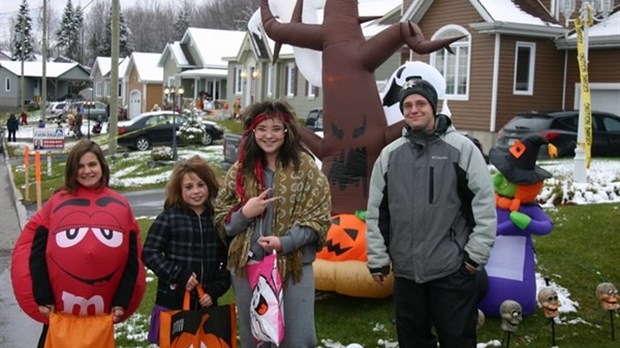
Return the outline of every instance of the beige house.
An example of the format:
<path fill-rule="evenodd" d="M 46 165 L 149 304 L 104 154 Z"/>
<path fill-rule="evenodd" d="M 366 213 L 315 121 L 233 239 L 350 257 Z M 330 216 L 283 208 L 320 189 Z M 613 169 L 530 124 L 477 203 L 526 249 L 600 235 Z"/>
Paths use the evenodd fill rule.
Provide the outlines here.
<path fill-rule="evenodd" d="M 180 41 L 167 44 L 157 65 L 163 69 L 163 85 L 177 88 L 182 86 L 184 90 L 183 98 L 185 107 L 191 106 L 202 91 L 209 93 L 219 106 L 228 99 L 227 93 L 228 89 L 228 65 L 224 58 L 235 54 L 241 44 L 245 33 L 240 31 L 194 28 L 188 28 Z"/>
<path fill-rule="evenodd" d="M 90 72 L 90 80 L 92 81 L 93 89 L 93 99 L 109 104 L 111 86 L 110 88 L 111 80 L 111 57 L 97 57 Z M 121 57 L 119 60 L 118 74 L 119 88 L 118 87 L 119 106 L 121 107 L 127 105 L 127 99 L 125 96 L 126 86 L 126 82 L 124 78 L 129 61 L 129 59 L 125 57 Z"/>
<path fill-rule="evenodd" d="M 163 90 L 163 68 L 158 65 L 162 55 L 158 53 L 151 53 L 133 52 L 129 58 L 123 79 L 126 84 L 126 91 L 124 97 L 128 102 L 127 114 L 130 119 L 140 114 L 151 110 L 156 103 L 161 106 Z"/>

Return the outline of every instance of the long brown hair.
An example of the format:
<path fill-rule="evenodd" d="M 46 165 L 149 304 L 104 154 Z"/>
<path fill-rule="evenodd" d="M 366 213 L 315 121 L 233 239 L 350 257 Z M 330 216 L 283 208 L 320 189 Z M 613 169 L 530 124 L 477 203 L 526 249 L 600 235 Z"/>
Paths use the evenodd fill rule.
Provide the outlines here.
<path fill-rule="evenodd" d="M 206 160 L 195 154 L 194 156 L 186 160 L 181 160 L 177 161 L 174 167 L 168 183 L 166 187 L 166 198 L 164 204 L 164 210 L 176 207 L 186 209 L 191 209 L 182 198 L 182 181 L 185 174 L 193 173 L 199 177 L 207 186 L 209 195 L 207 200 L 205 201 L 205 205 L 209 210 L 213 210 L 213 203 L 218 193 L 220 187 L 215 173 Z"/>
<path fill-rule="evenodd" d="M 73 194 L 80 185 L 77 179 L 79 167 L 79 162 L 83 155 L 89 152 L 93 153 L 97 158 L 100 164 L 102 172 L 102 176 L 97 186 L 97 188 L 107 187 L 109 185 L 110 175 L 110 169 L 103 152 L 98 144 L 90 140 L 85 139 L 77 143 L 71 150 L 67 159 L 65 169 L 64 186 L 58 190 L 65 190 Z"/>
<path fill-rule="evenodd" d="M 244 171 L 250 173 L 254 170 L 256 161 L 262 161 L 264 164 L 266 160 L 265 154 L 256 142 L 254 134 L 251 130 L 256 118 L 261 115 L 265 115 L 269 118 L 278 118 L 283 122 L 286 132 L 283 144 L 278 153 L 278 159 L 285 167 L 292 163 L 297 171 L 300 164 L 300 153 L 303 151 L 307 152 L 301 142 L 299 126 L 296 115 L 292 107 L 286 101 L 272 100 L 255 103 L 248 107 L 243 117 L 244 123 L 244 134 L 243 151 L 244 153 L 242 166 Z"/>

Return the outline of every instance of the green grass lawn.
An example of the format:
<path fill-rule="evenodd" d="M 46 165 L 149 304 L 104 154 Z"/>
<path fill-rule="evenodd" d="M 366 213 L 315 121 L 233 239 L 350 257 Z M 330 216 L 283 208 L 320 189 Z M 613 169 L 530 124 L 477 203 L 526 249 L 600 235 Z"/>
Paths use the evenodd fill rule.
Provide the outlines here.
<path fill-rule="evenodd" d="M 595 288 L 599 283 L 608 281 L 620 286 L 620 245 L 618 233 L 620 229 L 620 203 L 573 206 L 562 206 L 546 211 L 555 223 L 555 230 L 548 236 L 534 237 L 538 262 L 537 271 L 570 292 L 570 299 L 578 304 L 577 312 L 561 314 L 561 323 L 555 326 L 556 344 L 561 347 L 620 347 L 620 333 L 616 332 L 617 342 L 611 343 L 610 314 L 602 310 L 595 296 Z M 366 348 L 387 347 L 378 341 L 396 342 L 396 335 L 393 323 L 393 308 L 391 299 L 367 299 L 330 294 L 316 303 L 316 323 L 319 346 L 328 347 L 321 340 L 329 340 L 343 344 L 358 343 Z M 154 301 L 156 280 L 148 282 L 146 293 L 139 309 L 126 323 L 117 326 L 117 347 L 147 347 L 146 340 L 149 316 Z M 516 333 L 511 336 L 510 347 L 550 347 L 552 342 L 550 323 L 540 311 L 524 319 Z M 148 159 L 134 152 L 127 156 L 119 154 L 109 160 L 113 173 L 128 172 L 126 180 L 122 174 L 119 182 L 130 181 L 132 177 L 150 176 L 172 170 L 172 164 L 157 166 L 147 163 Z M 42 199 L 47 199 L 56 188 L 62 186 L 64 171 L 64 160 L 52 160 L 51 175 L 47 175 L 47 160 L 42 157 Z M 478 342 L 484 343 L 495 341 L 499 344 L 504 337 L 499 320 L 489 318 L 478 334 Z M 16 186 L 24 193 L 25 176 L 23 166 L 13 166 L 13 174 Z M 144 186 L 112 186 L 119 191 L 164 187 L 166 180 Z M 29 167 L 30 182 L 28 199 L 24 199 L 24 203 L 31 203 L 35 201 L 34 166 Z M 189 147 L 180 149 L 180 157 L 196 151 L 220 151 L 217 147 L 196 148 Z M 142 239 L 147 235 L 151 220 L 141 220 Z M 209 156 L 220 178 L 223 174 L 219 168 L 218 158 Z M 220 302 L 231 303 L 235 299 L 230 290 Z M 7 147 L 11 157 L 20 157 L 19 148 Z M 620 331 L 620 315 L 614 314 L 616 331 Z M 230 121 L 233 126 L 239 127 L 238 121 Z"/>
<path fill-rule="evenodd" d="M 538 272 L 570 292 L 570 299 L 578 304 L 577 313 L 562 313 L 561 324 L 555 324 L 556 346 L 577 348 L 592 347 L 619 347 L 618 334 L 615 342 L 611 342 L 610 314 L 602 310 L 595 296 L 595 288 L 601 282 L 611 282 L 619 286 L 620 280 L 618 229 L 620 225 L 620 204 L 599 204 L 601 205 L 564 206 L 547 212 L 555 223 L 555 230 L 548 236 L 534 237 L 538 261 Z M 322 341 L 327 340 L 344 344 L 358 343 L 367 348 L 386 346 L 381 341 L 396 342 L 396 335 L 393 323 L 393 307 L 391 299 L 368 299 L 329 294 L 325 299 L 317 300 L 315 310 L 317 333 L 320 346 L 327 347 Z M 156 280 L 149 282 L 144 299 L 137 313 L 130 320 L 134 332 L 128 332 L 128 325 L 117 326 L 117 347 L 147 347 L 145 336 L 148 329 L 148 318 L 153 304 Z M 524 319 L 516 333 L 511 336 L 510 347 L 546 348 L 552 345 L 552 332 L 550 323 L 540 310 L 533 315 Z M 488 318 L 478 334 L 478 342 L 487 343 L 496 340 L 497 347 L 504 336 L 498 319 Z M 151 220 L 141 220 L 142 238 L 147 234 Z M 235 302 L 230 290 L 223 299 L 223 303 Z M 615 312 L 614 317 L 617 332 L 619 327 L 620 315 Z"/>

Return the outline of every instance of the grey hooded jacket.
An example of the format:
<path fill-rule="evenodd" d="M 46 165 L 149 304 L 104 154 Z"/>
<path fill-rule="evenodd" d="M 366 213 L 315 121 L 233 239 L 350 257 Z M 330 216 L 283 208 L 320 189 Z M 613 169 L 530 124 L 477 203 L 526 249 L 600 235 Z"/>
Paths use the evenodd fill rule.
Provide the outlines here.
<path fill-rule="evenodd" d="M 391 260 L 395 276 L 403 277 L 421 283 L 444 277 L 457 271 L 466 262 L 478 270 L 486 264 L 495 238 L 496 224 L 495 196 L 491 178 L 482 154 L 472 141 L 455 130 L 447 116 L 437 115 L 435 132 L 413 132 L 405 127 L 404 135 L 384 148 L 373 167 L 369 191 L 368 210 L 366 218 L 367 232 L 368 267 L 372 275 L 387 274 Z"/>

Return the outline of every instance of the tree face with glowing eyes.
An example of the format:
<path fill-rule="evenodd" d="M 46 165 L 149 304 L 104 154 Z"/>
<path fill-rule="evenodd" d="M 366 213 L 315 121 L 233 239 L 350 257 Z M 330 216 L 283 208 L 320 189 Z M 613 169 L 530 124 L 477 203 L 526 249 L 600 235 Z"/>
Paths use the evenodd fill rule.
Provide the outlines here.
<path fill-rule="evenodd" d="M 426 41 L 420 29 L 414 23 L 400 23 L 392 25 L 367 41 L 359 24 L 374 18 L 359 18 L 358 0 L 330 0 L 325 2 L 323 24 L 302 24 L 303 1 L 298 0 L 289 23 L 280 23 L 272 14 L 268 0 L 261 0 L 261 20 L 266 33 L 275 41 L 274 60 L 278 57 L 280 44 L 284 44 L 321 51 L 322 63 L 322 83 L 324 126 L 324 138 L 319 137 L 310 130 L 302 129 L 302 140 L 322 162 L 322 169 L 329 180 L 332 198 L 332 213 L 337 214 L 366 209 L 369 180 L 373 165 L 383 147 L 401 135 L 404 124 L 400 122 L 388 126 L 381 101 L 378 96 L 374 71 L 405 44 L 417 53 L 424 54 L 445 48 L 450 50 L 449 45 L 461 37 L 435 41 Z"/>

